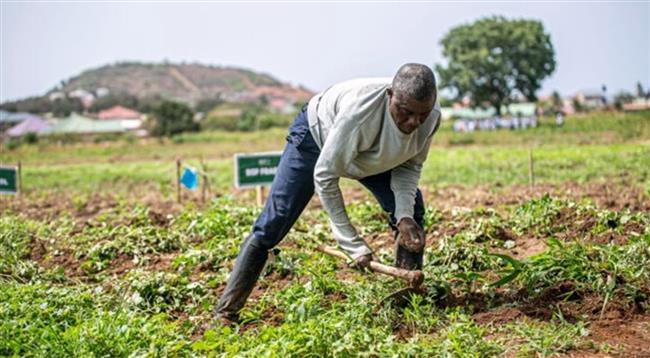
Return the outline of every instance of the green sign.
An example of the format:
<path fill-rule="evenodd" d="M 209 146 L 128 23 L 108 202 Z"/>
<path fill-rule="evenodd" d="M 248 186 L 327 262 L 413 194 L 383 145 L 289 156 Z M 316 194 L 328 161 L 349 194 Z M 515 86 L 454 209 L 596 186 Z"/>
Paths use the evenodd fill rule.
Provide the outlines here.
<path fill-rule="evenodd" d="M 273 182 L 280 160 L 281 152 L 270 152 L 266 153 L 235 154 L 235 184 L 237 188 L 269 185 Z"/>
<path fill-rule="evenodd" d="M 18 170 L 16 166 L 0 166 L 0 194 L 18 194 L 18 182 L 17 184 L 18 176 Z"/>

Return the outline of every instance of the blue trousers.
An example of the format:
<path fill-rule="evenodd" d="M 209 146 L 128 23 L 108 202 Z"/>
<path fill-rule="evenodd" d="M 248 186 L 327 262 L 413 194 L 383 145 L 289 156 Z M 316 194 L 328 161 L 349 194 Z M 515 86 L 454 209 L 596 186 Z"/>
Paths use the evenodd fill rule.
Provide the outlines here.
<path fill-rule="evenodd" d="M 253 226 L 253 235 L 259 246 L 269 250 L 278 244 L 286 235 L 307 205 L 314 193 L 314 168 L 320 153 L 320 149 L 315 142 L 310 132 L 305 107 L 301 112 L 297 115 L 289 129 L 287 140 L 265 207 Z M 360 183 L 366 187 L 374 196 L 384 211 L 390 214 L 389 225 L 396 231 L 396 220 L 394 216 L 395 206 L 394 194 L 390 187 L 391 170 L 361 179 Z M 417 189 L 414 211 L 414 219 L 422 228 L 425 212 L 423 198 L 420 190 Z"/>

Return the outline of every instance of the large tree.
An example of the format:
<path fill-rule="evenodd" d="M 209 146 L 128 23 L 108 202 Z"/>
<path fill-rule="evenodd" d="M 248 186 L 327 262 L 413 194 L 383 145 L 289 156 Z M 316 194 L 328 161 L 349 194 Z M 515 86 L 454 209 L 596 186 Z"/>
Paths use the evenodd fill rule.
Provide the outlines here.
<path fill-rule="evenodd" d="M 541 86 L 541 81 L 552 73 L 556 65 L 553 45 L 541 22 L 521 19 L 510 20 L 499 16 L 481 19 L 471 24 L 454 27 L 442 38 L 443 54 L 447 61 L 447 66 L 435 65 L 440 77 L 441 87 L 450 89 L 457 100 L 467 96 L 471 99 L 473 107 L 488 104 L 494 107 L 498 114 L 501 114 L 501 106 L 510 103 L 518 93 L 530 101 L 536 101 L 536 92 Z"/>
<path fill-rule="evenodd" d="M 190 108 L 186 105 L 178 102 L 168 101 L 164 101 L 153 110 L 153 127 L 151 130 L 151 134 L 155 136 L 172 136 L 183 132 L 199 130 L 199 125 L 194 120 L 194 114 Z"/>

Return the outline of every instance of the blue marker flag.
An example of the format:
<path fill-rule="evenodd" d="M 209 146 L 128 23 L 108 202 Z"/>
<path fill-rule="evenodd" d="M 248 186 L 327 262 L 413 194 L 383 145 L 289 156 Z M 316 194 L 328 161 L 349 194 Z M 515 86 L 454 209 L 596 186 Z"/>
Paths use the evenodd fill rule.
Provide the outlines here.
<path fill-rule="evenodd" d="M 185 167 L 185 169 L 181 178 L 181 183 L 187 188 L 191 190 L 196 190 L 198 187 L 199 178 L 195 170 L 191 168 L 187 167 Z"/>

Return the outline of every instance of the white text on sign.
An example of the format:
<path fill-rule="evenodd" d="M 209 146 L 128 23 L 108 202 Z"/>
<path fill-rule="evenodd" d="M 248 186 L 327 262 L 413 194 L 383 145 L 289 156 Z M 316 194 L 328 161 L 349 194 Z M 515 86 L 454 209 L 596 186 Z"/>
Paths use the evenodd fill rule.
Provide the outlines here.
<path fill-rule="evenodd" d="M 277 170 L 277 167 L 261 167 L 259 168 L 249 168 L 245 169 L 245 175 L 248 177 L 258 176 L 275 175 Z"/>

